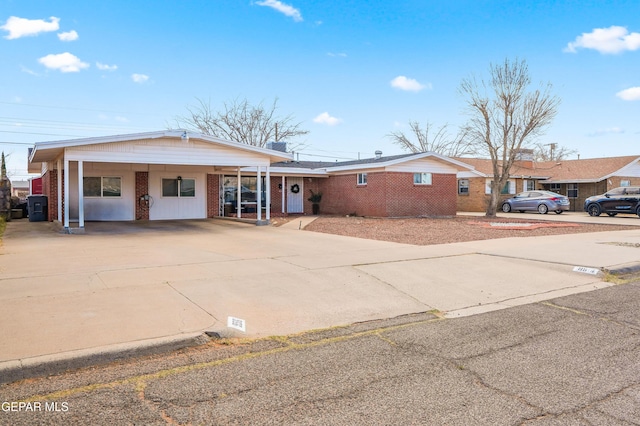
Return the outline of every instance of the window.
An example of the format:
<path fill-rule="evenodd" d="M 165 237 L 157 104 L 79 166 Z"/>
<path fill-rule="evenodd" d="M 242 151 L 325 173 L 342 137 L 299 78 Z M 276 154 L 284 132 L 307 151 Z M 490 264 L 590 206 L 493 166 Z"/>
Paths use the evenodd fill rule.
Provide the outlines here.
<path fill-rule="evenodd" d="M 512 180 L 508 180 L 505 184 L 501 191 L 501 194 L 515 194 L 515 182 Z M 486 184 L 485 192 L 486 194 L 490 194 L 492 193 L 492 189 L 493 181 L 487 179 Z"/>
<path fill-rule="evenodd" d="M 561 189 L 561 185 L 558 183 L 551 183 L 553 184 L 549 184 L 549 190 L 553 192 L 559 193 L 559 192 Z"/>
<path fill-rule="evenodd" d="M 121 177 L 83 177 L 83 195 L 87 197 L 121 197 Z"/>
<path fill-rule="evenodd" d="M 257 203 L 257 177 L 243 176 L 241 179 L 241 203 Z M 223 193 L 224 191 L 224 202 L 228 204 L 237 204 L 237 176 L 224 176 Z M 262 176 L 261 187 L 261 195 L 262 205 L 266 207 L 266 177 Z"/>
<path fill-rule="evenodd" d="M 357 176 L 357 185 L 366 185 L 367 183 L 367 173 L 358 173 Z"/>
<path fill-rule="evenodd" d="M 629 187 L 630 185 L 630 180 L 621 180 L 620 182 L 620 186 L 623 187 Z"/>
<path fill-rule="evenodd" d="M 186 179 L 180 178 L 172 179 L 168 179 L 162 178 L 162 197 L 195 197 L 195 179 Z"/>
<path fill-rule="evenodd" d="M 533 180 L 524 180 L 524 186 L 523 190 L 526 191 L 531 191 L 535 190 L 535 181 Z"/>
<path fill-rule="evenodd" d="M 572 183 L 568 184 L 567 196 L 570 198 L 577 198 L 578 196 L 578 184 L 576 183 Z"/>
<path fill-rule="evenodd" d="M 468 195 L 469 193 L 469 180 L 467 179 L 459 179 L 458 182 L 458 194 L 463 195 Z"/>
<path fill-rule="evenodd" d="M 413 182 L 417 185 L 431 185 L 432 183 L 432 174 L 430 173 L 414 173 Z"/>

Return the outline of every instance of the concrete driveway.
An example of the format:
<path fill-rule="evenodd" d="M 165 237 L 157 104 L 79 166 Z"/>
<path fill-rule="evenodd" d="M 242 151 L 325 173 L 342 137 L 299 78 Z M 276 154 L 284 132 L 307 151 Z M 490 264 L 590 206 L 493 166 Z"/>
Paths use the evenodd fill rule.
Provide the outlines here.
<path fill-rule="evenodd" d="M 595 268 L 623 266 L 640 260 L 640 228 L 632 226 L 626 231 L 531 238 L 515 238 L 431 246 L 416 246 L 270 227 L 262 227 L 222 220 L 200 220 L 196 221 L 133 223 L 87 223 L 85 235 L 59 234 L 50 223 L 19 221 L 8 222 L 0 254 L 0 371 L 18 371 L 48 363 L 109 352 L 132 352 L 179 336 L 200 336 L 204 330 L 222 335 L 255 337 L 278 335 L 433 310 L 452 318 L 609 286 L 597 275 L 573 271 L 575 266 Z M 244 320 L 245 333 L 227 326 L 229 316 Z"/>

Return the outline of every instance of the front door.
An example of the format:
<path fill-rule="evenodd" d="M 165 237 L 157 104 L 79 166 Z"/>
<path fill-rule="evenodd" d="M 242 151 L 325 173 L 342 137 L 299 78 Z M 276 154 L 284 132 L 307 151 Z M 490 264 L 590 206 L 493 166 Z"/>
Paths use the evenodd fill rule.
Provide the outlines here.
<path fill-rule="evenodd" d="M 295 177 L 288 177 L 287 180 L 287 213 L 304 213 L 304 199 L 303 182 L 303 178 Z"/>

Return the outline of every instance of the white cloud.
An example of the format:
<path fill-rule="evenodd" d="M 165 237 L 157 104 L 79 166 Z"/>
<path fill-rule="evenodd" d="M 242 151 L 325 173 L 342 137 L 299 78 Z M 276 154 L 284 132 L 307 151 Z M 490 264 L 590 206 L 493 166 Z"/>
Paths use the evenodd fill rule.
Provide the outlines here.
<path fill-rule="evenodd" d="M 115 121 L 123 123 L 128 123 L 129 121 L 130 120 L 125 117 L 118 116 L 114 117 Z"/>
<path fill-rule="evenodd" d="M 328 52 L 327 55 L 331 57 L 347 57 L 347 54 L 345 53 L 338 53 Z"/>
<path fill-rule="evenodd" d="M 302 15 L 299 10 L 290 5 L 283 3 L 278 0 L 262 0 L 255 3 L 260 6 L 264 6 L 272 8 L 277 11 L 282 13 L 287 16 L 291 17 L 294 21 L 299 22 L 303 21 Z"/>
<path fill-rule="evenodd" d="M 137 83 L 141 84 L 146 82 L 149 80 L 149 76 L 142 74 L 133 73 L 131 77 L 134 82 Z"/>
<path fill-rule="evenodd" d="M 566 52 L 575 53 L 578 48 L 593 49 L 604 54 L 612 54 L 619 53 L 626 50 L 632 51 L 640 49 L 640 33 L 629 33 L 625 27 L 617 26 L 612 26 L 608 28 L 596 28 L 590 33 L 584 33 L 576 38 L 574 42 L 570 42 L 564 50 Z"/>
<path fill-rule="evenodd" d="M 78 39 L 79 37 L 78 33 L 74 30 L 71 30 L 73 31 L 59 33 L 57 34 L 60 41 L 74 41 Z"/>
<path fill-rule="evenodd" d="M 50 22 L 43 20 L 32 20 L 11 16 L 0 29 L 10 32 L 5 38 L 8 39 L 15 39 L 26 36 L 35 36 L 42 32 L 58 31 L 59 27 L 59 18 L 55 17 L 50 17 Z"/>
<path fill-rule="evenodd" d="M 99 62 L 96 62 L 96 66 L 99 70 L 108 71 L 114 71 L 118 69 L 117 65 L 111 65 L 103 64 Z"/>
<path fill-rule="evenodd" d="M 39 74 L 32 70 L 24 66 L 21 66 L 21 71 L 34 76 L 39 76 Z"/>
<path fill-rule="evenodd" d="M 622 129 L 618 127 L 611 127 L 613 128 L 599 129 L 589 134 L 589 136 L 594 137 L 610 134 L 620 134 L 625 133 L 624 129 Z"/>
<path fill-rule="evenodd" d="M 417 80 L 405 77 L 406 76 L 399 76 L 391 80 L 391 86 L 398 89 L 406 91 L 412 91 L 417 92 L 422 90 L 426 88 L 431 88 L 431 84 L 424 85 L 418 82 Z"/>
<path fill-rule="evenodd" d="M 616 94 L 616 96 L 623 100 L 630 101 L 640 100 L 640 87 L 633 87 L 620 91 Z"/>
<path fill-rule="evenodd" d="M 328 112 L 323 112 L 314 118 L 313 120 L 315 123 L 324 124 L 331 126 L 334 126 L 342 122 L 342 120 L 338 118 L 330 116 Z"/>
<path fill-rule="evenodd" d="M 37 60 L 46 67 L 50 69 L 58 70 L 64 73 L 73 72 L 78 72 L 82 69 L 88 68 L 90 65 L 81 61 L 78 57 L 68 52 L 60 54 L 50 54 Z"/>

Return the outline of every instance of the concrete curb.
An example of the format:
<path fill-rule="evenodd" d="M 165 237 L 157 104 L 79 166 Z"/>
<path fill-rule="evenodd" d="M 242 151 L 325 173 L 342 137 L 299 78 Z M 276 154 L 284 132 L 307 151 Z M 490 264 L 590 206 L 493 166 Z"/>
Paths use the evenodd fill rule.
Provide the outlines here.
<path fill-rule="evenodd" d="M 640 274 L 640 263 L 629 263 L 615 266 L 610 268 L 602 268 L 603 272 L 613 275 L 618 276 L 631 275 Z"/>
<path fill-rule="evenodd" d="M 199 332 L 132 342 L 80 350 L 9 361 L 0 362 L 0 384 L 9 383 L 30 378 L 61 373 L 65 371 L 104 364 L 120 360 L 169 352 L 208 343 L 210 339 L 206 334 Z"/>

